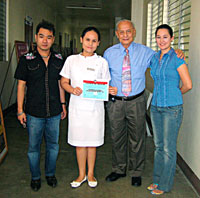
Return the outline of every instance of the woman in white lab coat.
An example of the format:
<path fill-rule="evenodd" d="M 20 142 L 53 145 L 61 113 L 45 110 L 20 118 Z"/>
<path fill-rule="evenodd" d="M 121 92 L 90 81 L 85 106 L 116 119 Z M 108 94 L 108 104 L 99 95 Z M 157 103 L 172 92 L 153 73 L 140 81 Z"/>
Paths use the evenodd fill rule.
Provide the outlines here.
<path fill-rule="evenodd" d="M 96 50 L 99 45 L 100 41 L 100 34 L 98 30 L 94 27 L 87 27 L 83 32 L 80 38 L 80 42 L 82 43 L 82 52 L 77 55 L 72 55 L 68 57 L 61 72 L 61 84 L 64 89 L 71 94 L 69 106 L 69 116 L 68 139 L 68 143 L 76 147 L 76 151 L 77 159 L 79 170 L 79 175 L 77 179 L 71 182 L 71 187 L 76 188 L 80 186 L 83 182 L 88 181 L 88 185 L 91 187 L 97 187 L 97 181 L 94 175 L 94 169 L 96 157 L 96 147 L 101 146 L 104 142 L 104 105 L 103 101 L 95 100 L 89 100 L 82 97 L 83 84 L 83 80 L 93 80 L 105 79 L 110 80 L 110 76 L 107 61 L 103 58 L 95 53 Z M 86 173 L 86 164 L 88 169 L 87 174 Z"/>

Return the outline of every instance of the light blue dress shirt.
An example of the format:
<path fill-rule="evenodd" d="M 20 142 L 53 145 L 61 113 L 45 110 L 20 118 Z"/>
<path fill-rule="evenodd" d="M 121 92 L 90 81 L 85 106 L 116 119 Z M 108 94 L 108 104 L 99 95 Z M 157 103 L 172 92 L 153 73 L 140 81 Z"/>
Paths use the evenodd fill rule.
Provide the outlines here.
<path fill-rule="evenodd" d="M 132 42 L 130 46 L 128 47 L 130 59 L 131 66 L 132 88 L 132 90 L 129 96 L 133 96 L 138 94 L 144 90 L 145 88 L 145 76 L 146 68 L 150 66 L 150 62 L 152 57 L 155 53 L 153 50 L 143 45 Z M 125 49 L 121 43 L 119 43 L 107 49 L 104 54 L 104 58 L 108 61 L 111 77 L 110 86 L 117 87 L 118 89 L 117 96 L 125 96 L 122 92 L 122 70 L 123 60 L 126 53 Z"/>
<path fill-rule="evenodd" d="M 152 105 L 162 107 L 166 107 L 179 105 L 183 104 L 182 94 L 180 88 L 179 83 L 180 85 L 180 77 L 177 68 L 183 64 L 185 64 L 185 60 L 178 58 L 173 48 L 171 48 L 169 52 L 165 54 L 159 62 L 160 58 L 161 51 L 157 52 L 152 58 L 150 67 L 151 69 L 151 75 L 154 81 L 154 88 L 152 101 Z"/>

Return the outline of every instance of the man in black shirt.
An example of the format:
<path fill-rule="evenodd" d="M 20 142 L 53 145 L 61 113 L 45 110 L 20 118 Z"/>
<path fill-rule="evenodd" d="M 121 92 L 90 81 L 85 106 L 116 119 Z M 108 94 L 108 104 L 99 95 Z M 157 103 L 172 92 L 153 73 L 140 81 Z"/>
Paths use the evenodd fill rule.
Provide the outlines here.
<path fill-rule="evenodd" d="M 57 180 L 55 176 L 56 162 L 59 149 L 58 139 L 59 141 L 59 131 L 60 119 L 64 119 L 66 116 L 66 111 L 65 94 L 60 85 L 60 77 L 59 73 L 63 65 L 63 61 L 61 55 L 54 52 L 51 48 L 55 38 L 55 32 L 54 25 L 46 21 L 43 21 L 37 25 L 35 39 L 37 46 L 33 53 L 28 53 L 21 57 L 15 73 L 15 78 L 18 79 L 17 97 L 18 111 L 17 115 L 20 122 L 23 126 L 27 126 L 29 137 L 28 158 L 32 176 L 31 183 L 31 187 L 34 191 L 38 191 L 41 187 L 40 158 L 40 148 L 42 141 L 42 137 L 44 136 L 46 144 L 45 173 L 47 184 L 53 187 L 57 186 Z M 25 91 L 26 89 L 26 96 L 25 109 L 23 109 L 24 105 Z"/>

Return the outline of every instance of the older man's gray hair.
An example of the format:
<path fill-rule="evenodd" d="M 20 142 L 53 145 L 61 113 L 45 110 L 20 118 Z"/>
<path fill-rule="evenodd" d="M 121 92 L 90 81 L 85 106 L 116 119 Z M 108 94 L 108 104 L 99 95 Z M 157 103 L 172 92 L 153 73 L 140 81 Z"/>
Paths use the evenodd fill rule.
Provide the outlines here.
<path fill-rule="evenodd" d="M 133 28 L 135 29 L 135 27 L 134 23 L 130 20 L 126 19 L 121 19 L 123 20 L 119 20 L 116 24 L 115 30 L 119 29 L 118 28 L 118 25 L 122 22 L 130 22 L 131 23 Z"/>

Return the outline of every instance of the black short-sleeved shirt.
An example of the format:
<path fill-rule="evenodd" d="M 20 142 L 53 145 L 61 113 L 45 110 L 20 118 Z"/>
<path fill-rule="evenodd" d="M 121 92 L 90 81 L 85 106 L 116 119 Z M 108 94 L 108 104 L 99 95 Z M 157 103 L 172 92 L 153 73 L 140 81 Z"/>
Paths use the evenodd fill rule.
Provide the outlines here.
<path fill-rule="evenodd" d="M 60 80 L 60 76 L 59 74 L 61 70 L 63 65 L 63 61 L 61 55 L 56 53 L 52 51 L 48 62 L 48 66 L 45 65 L 45 63 L 40 55 L 36 49 L 34 52 L 23 55 L 20 59 L 19 63 L 15 72 L 15 79 L 26 81 L 27 90 L 26 93 L 25 108 L 25 112 L 30 115 L 42 118 L 51 117 L 57 115 L 62 112 L 62 106 L 60 100 L 60 94 L 58 80 Z"/>

